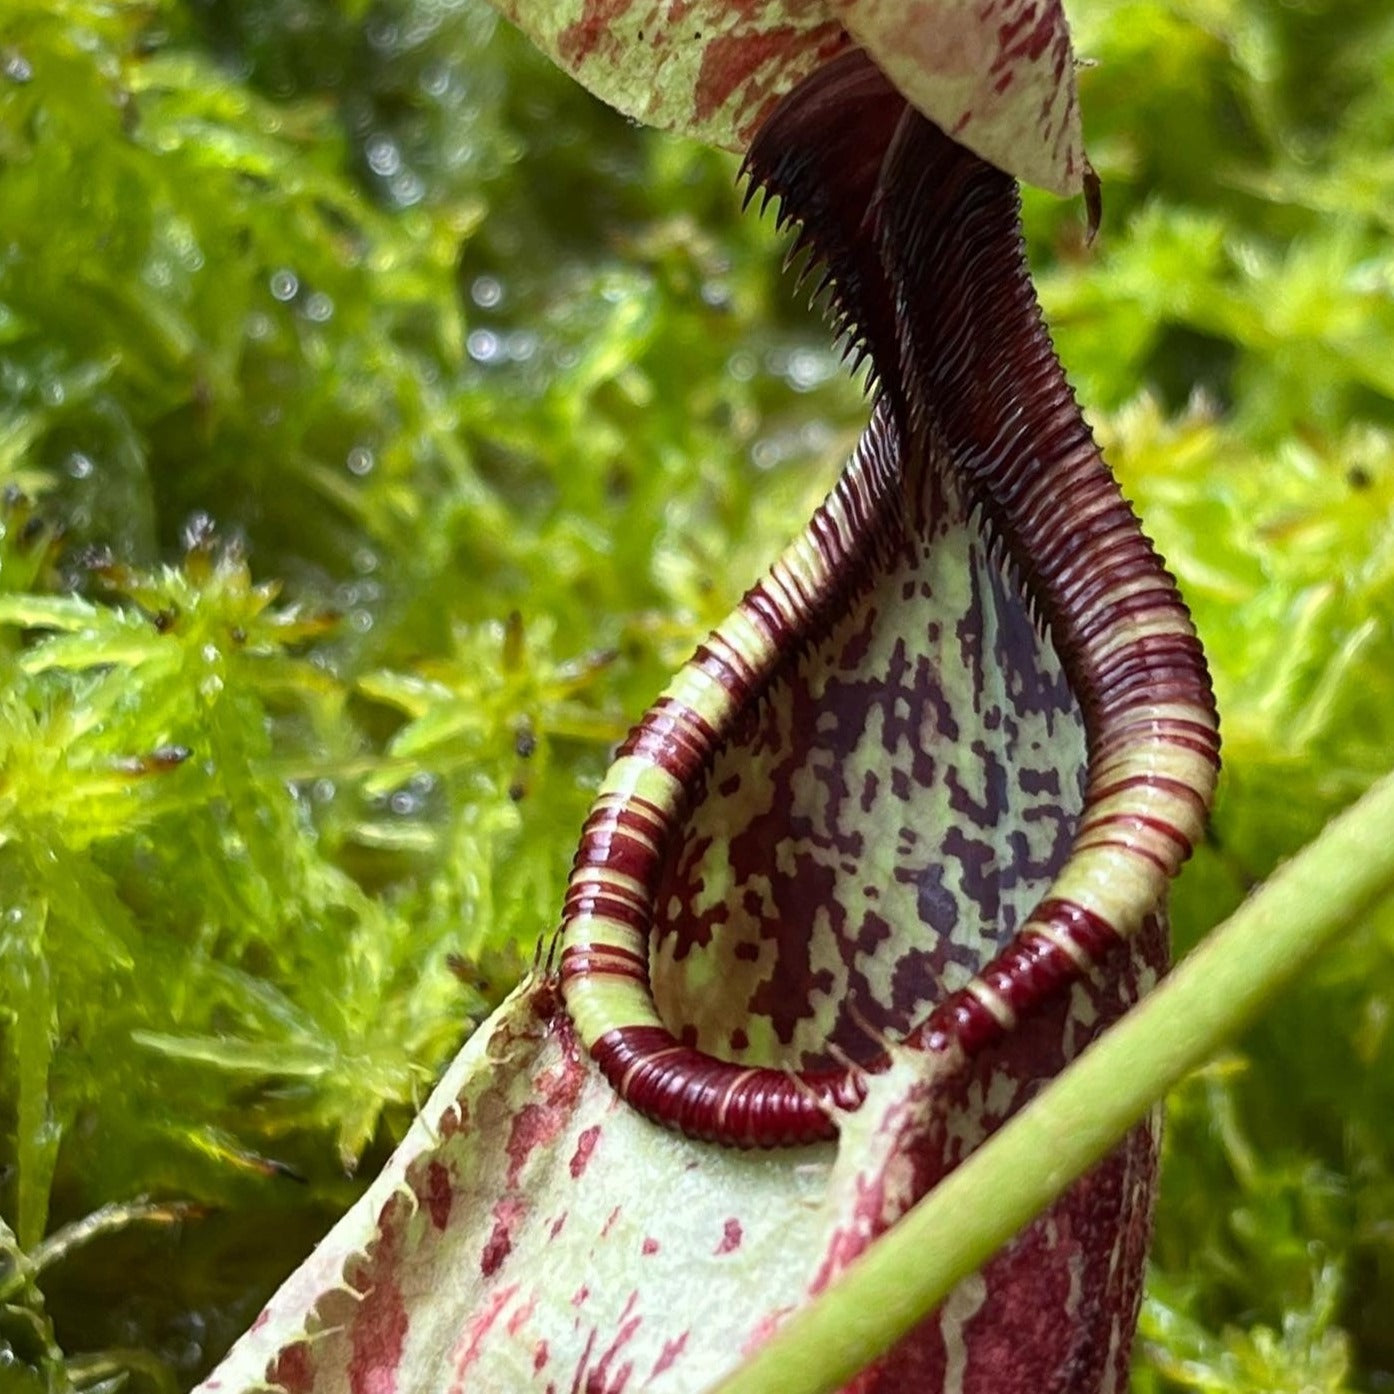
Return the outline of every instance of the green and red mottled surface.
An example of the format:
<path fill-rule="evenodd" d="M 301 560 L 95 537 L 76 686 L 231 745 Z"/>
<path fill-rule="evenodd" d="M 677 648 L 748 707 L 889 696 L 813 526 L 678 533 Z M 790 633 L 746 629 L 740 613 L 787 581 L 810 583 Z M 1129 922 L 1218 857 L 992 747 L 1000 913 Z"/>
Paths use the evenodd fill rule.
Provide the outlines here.
<path fill-rule="evenodd" d="M 559 64 L 599 96 L 638 120 L 743 152 L 781 97 L 826 61 L 856 44 L 870 53 L 914 105 L 969 148 L 1017 176 L 1062 193 L 1079 193 L 1085 173 L 1071 45 L 1062 0 L 668 0 L 500 0 L 497 7 Z"/>
<path fill-rule="evenodd" d="M 388 1169 L 281 1292 L 201 1391 L 205 1394 L 274 1389 L 289 1394 L 456 1394 L 476 1390 L 581 1390 L 609 1394 L 705 1389 L 866 1248 L 952 1161 L 962 1157 L 1019 1103 L 1016 1068 L 985 1067 L 954 1076 L 951 1061 L 907 1053 L 873 1081 L 864 1107 L 845 1119 L 839 1142 L 772 1155 L 697 1144 L 657 1128 L 622 1104 L 582 1051 L 549 985 L 535 979 L 521 989 L 451 1067 Z M 867 1394 L 913 1388 L 972 1394 L 1027 1388 L 1049 1394 L 1122 1388 L 1152 1186 L 1155 1137 L 1143 1130 L 950 1299 L 943 1312 L 853 1387 Z M 1068 1007 L 1082 1022 L 1062 1038 L 1057 1020 L 1040 1023 L 1054 1043 L 1053 1070 L 1093 1033 L 1095 1004 L 1111 1020 L 1140 984 L 1084 996 Z M 1098 1236 L 1122 1226 L 1119 1259 L 1106 1258 Z"/>

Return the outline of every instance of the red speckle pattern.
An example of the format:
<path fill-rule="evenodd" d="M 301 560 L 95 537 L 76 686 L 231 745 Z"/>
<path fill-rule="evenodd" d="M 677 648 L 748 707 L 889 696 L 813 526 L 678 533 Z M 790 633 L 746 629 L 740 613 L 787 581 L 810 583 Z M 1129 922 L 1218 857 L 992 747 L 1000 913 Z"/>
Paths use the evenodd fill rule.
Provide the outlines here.
<path fill-rule="evenodd" d="M 427 1167 L 425 1202 L 433 1224 L 439 1230 L 444 1230 L 449 1222 L 452 1206 L 451 1181 L 449 1171 L 441 1162 L 432 1160 Z"/>
<path fill-rule="evenodd" d="M 494 1289 L 489 1293 L 478 1310 L 471 1314 L 455 1353 L 455 1380 L 450 1394 L 465 1394 L 471 1387 L 464 1377 L 474 1368 L 483 1356 L 489 1334 L 516 1294 L 517 1283 Z"/>
<path fill-rule="evenodd" d="M 494 1218 L 492 1231 L 483 1248 L 480 1258 L 480 1275 L 488 1279 L 496 1273 L 512 1251 L 512 1230 L 524 1211 L 524 1203 L 516 1197 L 508 1197 L 496 1203 L 493 1210 Z"/>
<path fill-rule="evenodd" d="M 663 1348 L 650 1373 L 650 1382 L 674 1366 L 686 1348 L 690 1332 L 683 1331 L 679 1336 L 665 1342 Z"/>
<path fill-rule="evenodd" d="M 718 35 L 704 47 L 694 98 L 694 116 L 703 123 L 739 95 L 741 107 L 750 113 L 748 129 L 752 135 L 767 114 L 770 106 L 782 94 L 783 80 L 791 58 L 814 50 L 822 57 L 830 56 L 846 46 L 847 38 L 840 24 L 833 21 L 811 31 L 786 25 L 762 31 Z"/>
<path fill-rule="evenodd" d="M 569 1171 L 573 1179 L 579 1179 L 584 1173 L 600 1135 L 599 1125 L 594 1125 L 582 1131 L 578 1139 L 576 1147 L 569 1164 Z"/>
<path fill-rule="evenodd" d="M 561 32 L 558 41 L 558 52 L 564 63 L 571 65 L 580 65 L 593 57 L 599 51 L 612 53 L 615 42 L 611 29 L 615 20 L 633 8 L 634 0 L 586 0 L 580 18 Z"/>
<path fill-rule="evenodd" d="M 383 1209 L 378 1239 L 365 1263 L 349 1280 L 363 1294 L 351 1332 L 351 1352 L 348 1370 L 349 1394 L 396 1394 L 396 1375 L 409 1325 L 408 1315 L 400 1286 L 399 1266 L 405 1226 L 411 1208 L 405 1195 L 394 1196 Z"/>
<path fill-rule="evenodd" d="M 270 1380 L 287 1394 L 309 1394 L 313 1387 L 314 1379 L 314 1368 L 308 1342 L 298 1341 L 281 1351 L 269 1372 Z"/>

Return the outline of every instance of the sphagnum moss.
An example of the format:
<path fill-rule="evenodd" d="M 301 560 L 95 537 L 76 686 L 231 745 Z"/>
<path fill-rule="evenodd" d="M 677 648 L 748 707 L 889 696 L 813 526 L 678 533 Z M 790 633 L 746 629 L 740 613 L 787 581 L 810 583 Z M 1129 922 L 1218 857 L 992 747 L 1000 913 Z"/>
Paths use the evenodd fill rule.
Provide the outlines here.
<path fill-rule="evenodd" d="M 0 543 L 0 1051 L 0 1210 L 13 1232 L 0 1255 L 0 1383 L 62 1388 L 40 1291 L 68 1357 L 125 1346 L 138 1384 L 162 1364 L 189 1384 L 353 1191 L 344 1170 L 370 1171 L 439 1066 L 551 925 L 574 835 L 611 741 L 820 493 L 859 413 L 812 321 L 786 317 L 769 231 L 736 218 L 729 161 L 636 132 L 579 94 L 475 3 L 66 3 L 0 18 L 0 477 L 10 487 Z M 1178 887 L 1178 938 L 1191 941 L 1394 754 L 1388 504 L 1394 481 L 1388 84 L 1394 25 L 1381 4 L 1197 7 L 1142 0 L 1124 8 L 1075 4 L 1091 152 L 1108 191 L 1102 248 L 1086 259 L 1072 211 L 1029 202 L 1028 227 L 1059 343 L 1127 484 L 1192 599 L 1225 710 L 1228 772 L 1212 847 Z M 1176 1097 L 1137 1386 L 1144 1390 L 1380 1389 L 1394 1374 L 1383 1313 L 1394 1299 L 1389 923 L 1375 922 L 1284 1011 Z M 206 1206 L 175 1224 L 135 1222 L 31 1274 L 22 1256 L 63 1225 L 140 1194 Z"/>

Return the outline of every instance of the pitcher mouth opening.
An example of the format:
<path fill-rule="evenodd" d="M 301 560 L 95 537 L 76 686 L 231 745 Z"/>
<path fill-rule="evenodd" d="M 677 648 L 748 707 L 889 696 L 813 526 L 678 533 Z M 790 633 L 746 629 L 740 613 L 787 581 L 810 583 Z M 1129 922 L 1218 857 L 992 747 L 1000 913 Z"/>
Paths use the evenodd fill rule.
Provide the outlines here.
<path fill-rule="evenodd" d="M 781 568 L 742 604 L 766 615 L 779 661 L 715 741 L 692 796 L 671 827 L 652 901 L 650 973 L 659 1016 L 679 1042 L 722 1060 L 787 1069 L 825 1070 L 848 1060 L 870 1066 L 1006 947 L 1063 866 L 1083 804 L 1084 720 L 1050 639 L 938 462 L 921 457 L 902 476 L 866 467 L 863 451 L 808 530 L 832 532 L 852 490 L 867 494 L 865 529 L 836 567 L 849 580 L 828 596 L 770 595 Z M 893 429 L 883 413 L 871 432 Z"/>
<path fill-rule="evenodd" d="M 620 1094 L 647 1115 L 692 1135 L 751 1147 L 832 1137 L 837 1111 L 859 1105 L 883 1035 L 929 1051 L 979 1052 L 1137 933 L 1201 832 L 1218 765 L 1217 720 L 1203 657 L 1182 600 L 1097 451 L 1053 353 L 1024 264 L 1015 184 L 907 108 L 863 54 L 833 61 L 787 98 L 757 138 L 747 165 L 828 270 L 836 323 L 871 357 L 879 404 L 843 479 L 800 537 L 696 654 L 623 745 L 584 830 L 563 913 L 561 987 L 581 1038 Z M 900 724 L 884 762 L 867 759 Z M 882 897 L 890 916 L 865 908 Z"/>

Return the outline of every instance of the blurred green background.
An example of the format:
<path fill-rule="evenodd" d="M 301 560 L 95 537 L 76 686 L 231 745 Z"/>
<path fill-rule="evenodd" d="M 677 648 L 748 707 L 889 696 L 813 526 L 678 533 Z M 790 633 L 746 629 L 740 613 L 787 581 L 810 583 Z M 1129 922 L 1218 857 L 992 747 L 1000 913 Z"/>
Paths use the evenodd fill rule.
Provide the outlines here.
<path fill-rule="evenodd" d="M 583 94 L 474 0 L 2 0 L 0 16 L 0 1039 L 0 1391 L 189 1387 L 380 1164 L 440 1067 L 518 974 L 554 917 L 578 826 L 611 744 L 819 499 L 866 416 L 817 320 L 787 294 L 773 230 L 739 214 L 732 159 L 633 127 Z M 1394 759 L 1394 19 L 1386 0 L 1075 0 L 1087 142 L 1106 189 L 1103 235 L 1086 249 L 1080 208 L 1028 194 L 1031 251 L 1062 354 L 1114 463 L 1193 602 L 1223 702 L 1227 765 L 1214 834 L 1175 896 L 1178 946 L 1190 944 Z M 1394 913 L 1355 930 L 1251 1035 L 1172 1099 L 1155 1259 L 1138 1350 L 1138 1391 L 1394 1391 Z"/>

